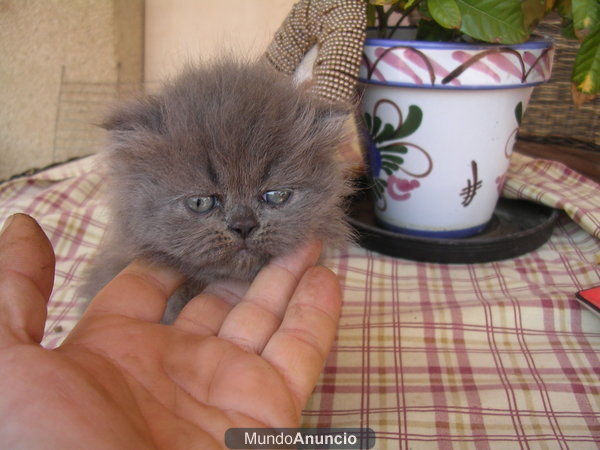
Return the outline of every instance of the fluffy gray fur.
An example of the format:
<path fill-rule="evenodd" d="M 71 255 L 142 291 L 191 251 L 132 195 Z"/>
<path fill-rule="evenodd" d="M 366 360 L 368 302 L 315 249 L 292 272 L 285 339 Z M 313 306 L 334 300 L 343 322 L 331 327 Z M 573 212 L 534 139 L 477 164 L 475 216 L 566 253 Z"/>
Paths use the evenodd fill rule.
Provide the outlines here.
<path fill-rule="evenodd" d="M 336 149 L 345 139 L 344 125 L 349 109 L 324 104 L 308 95 L 305 90 L 263 64 L 225 60 L 188 69 L 164 87 L 160 94 L 136 99 L 117 108 L 103 125 L 109 131 L 110 147 L 107 156 L 109 177 L 106 181 L 111 217 L 107 233 L 84 286 L 84 295 L 90 298 L 133 259 L 141 256 L 181 271 L 190 281 L 171 300 L 166 319 L 171 322 L 186 301 L 207 283 L 221 278 L 252 279 L 260 268 L 272 258 L 289 252 L 312 236 L 320 237 L 326 245 L 342 245 L 348 236 L 343 205 L 349 190 L 340 164 L 335 157 Z M 219 203 L 209 212 L 198 214 L 185 205 L 189 196 L 215 196 Z M 266 191 L 289 188 L 292 192 L 288 201 L 280 206 L 268 205 L 262 197 Z M 256 226 L 246 238 L 232 230 L 232 223 L 249 217 L 256 221 Z"/>

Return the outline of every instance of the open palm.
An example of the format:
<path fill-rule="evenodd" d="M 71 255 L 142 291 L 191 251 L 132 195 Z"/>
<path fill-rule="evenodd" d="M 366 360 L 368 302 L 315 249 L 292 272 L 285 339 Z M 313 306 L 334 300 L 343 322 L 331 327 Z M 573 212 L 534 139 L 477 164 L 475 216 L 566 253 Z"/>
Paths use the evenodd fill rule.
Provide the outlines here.
<path fill-rule="evenodd" d="M 250 286 L 225 282 L 213 285 L 189 303 L 172 326 L 159 324 L 168 297 L 183 281 L 179 274 L 136 260 L 99 293 L 61 347 L 50 351 L 39 346 L 46 316 L 46 303 L 52 289 L 54 254 L 46 237 L 34 220 L 19 214 L 0 238 L 0 414 L 0 442 L 4 448 L 144 447 L 173 448 L 221 448 L 225 431 L 233 427 L 297 427 L 302 409 L 315 384 L 334 337 L 340 306 L 339 282 L 330 270 L 315 265 L 320 251 L 319 243 L 309 243 L 294 253 L 277 259 L 263 269 Z"/>

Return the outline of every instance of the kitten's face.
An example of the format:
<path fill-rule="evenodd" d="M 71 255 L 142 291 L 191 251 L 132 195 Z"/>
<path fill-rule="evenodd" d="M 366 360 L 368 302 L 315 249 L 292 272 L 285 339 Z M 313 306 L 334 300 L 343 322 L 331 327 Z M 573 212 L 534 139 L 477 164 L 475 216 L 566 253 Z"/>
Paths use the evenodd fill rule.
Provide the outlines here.
<path fill-rule="evenodd" d="M 122 235 L 138 252 L 175 266 L 190 276 L 200 280 L 210 280 L 219 277 L 251 278 L 271 257 L 286 253 L 312 236 L 337 243 L 346 237 L 346 228 L 340 203 L 347 192 L 339 165 L 334 159 L 335 148 L 343 137 L 342 129 L 344 117 L 339 114 L 334 116 L 322 106 L 310 101 L 279 77 L 257 66 L 241 67 L 242 73 L 231 75 L 230 68 L 188 73 L 159 97 L 136 104 L 114 116 L 109 124 L 115 145 L 110 155 L 112 175 L 111 189 L 113 214 Z"/>

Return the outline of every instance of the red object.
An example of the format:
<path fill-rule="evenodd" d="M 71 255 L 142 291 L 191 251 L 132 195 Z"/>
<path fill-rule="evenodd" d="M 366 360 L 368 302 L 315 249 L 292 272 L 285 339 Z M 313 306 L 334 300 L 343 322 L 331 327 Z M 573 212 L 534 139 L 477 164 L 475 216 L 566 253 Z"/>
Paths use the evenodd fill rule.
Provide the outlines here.
<path fill-rule="evenodd" d="M 596 287 L 580 291 L 576 294 L 576 298 L 584 305 L 596 313 L 600 315 L 600 286 L 596 286 Z"/>

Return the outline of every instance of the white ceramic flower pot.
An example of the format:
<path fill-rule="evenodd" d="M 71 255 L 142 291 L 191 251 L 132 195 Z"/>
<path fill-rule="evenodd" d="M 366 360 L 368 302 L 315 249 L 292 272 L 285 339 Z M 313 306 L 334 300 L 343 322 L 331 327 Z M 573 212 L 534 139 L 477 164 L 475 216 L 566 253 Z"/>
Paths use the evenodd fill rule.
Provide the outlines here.
<path fill-rule="evenodd" d="M 359 77 L 364 87 L 362 108 L 368 135 L 368 155 L 378 221 L 384 227 L 405 233 L 433 237 L 465 237 L 482 231 L 491 218 L 500 194 L 520 121 L 534 87 L 550 78 L 554 48 L 549 40 L 536 40 L 513 46 L 430 42 L 367 38 Z"/>

